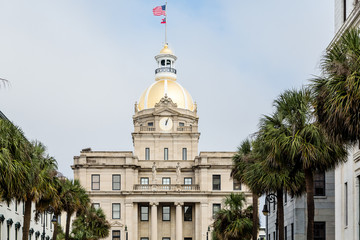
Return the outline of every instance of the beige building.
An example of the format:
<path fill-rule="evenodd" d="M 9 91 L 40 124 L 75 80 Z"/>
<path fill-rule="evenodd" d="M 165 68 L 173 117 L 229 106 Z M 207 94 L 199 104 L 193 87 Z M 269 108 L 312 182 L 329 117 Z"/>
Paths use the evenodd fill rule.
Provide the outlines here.
<path fill-rule="evenodd" d="M 93 205 L 103 209 L 112 227 L 110 235 L 107 239 L 158 240 L 174 240 L 207 239 L 211 239 L 211 225 L 213 221 L 213 214 L 219 210 L 223 204 L 224 197 L 235 191 L 239 192 L 244 191 L 250 196 L 245 187 L 233 181 L 230 176 L 233 152 L 198 152 L 198 144 L 199 140 L 197 107 L 188 91 L 178 83 L 175 65 L 177 58 L 166 44 L 155 58 L 158 66 L 155 72 L 155 81 L 144 91 L 135 107 L 135 113 L 133 117 L 134 130 L 132 136 L 134 151 L 119 152 L 115 151 L 91 151 L 91 149 L 84 149 L 79 156 L 74 157 L 74 178 L 79 179 L 82 185 L 89 191 Z"/>

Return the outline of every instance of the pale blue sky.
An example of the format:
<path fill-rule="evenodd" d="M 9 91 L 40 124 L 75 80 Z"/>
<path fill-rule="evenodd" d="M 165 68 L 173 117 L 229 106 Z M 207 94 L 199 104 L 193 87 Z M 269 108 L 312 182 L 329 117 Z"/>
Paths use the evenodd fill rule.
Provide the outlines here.
<path fill-rule="evenodd" d="M 165 1 L 133 0 L 60 0 L 55 1 L 39 0 L 0 0 L 0 76 L 11 81 L 11 87 L 0 91 L 0 110 L 24 130 L 28 139 L 38 139 L 48 146 L 49 153 L 59 161 L 59 170 L 72 179 L 71 164 L 82 148 L 91 147 L 95 150 L 132 150 L 132 116 L 135 102 L 141 94 L 154 80 L 154 71 L 156 64 L 153 57 L 159 52 L 164 41 L 164 26 L 160 24 L 161 17 L 152 16 L 152 8 Z M 177 56 L 178 81 L 191 93 L 198 106 L 200 137 L 200 151 L 234 151 L 241 141 L 256 130 L 259 117 L 272 111 L 272 101 L 282 90 L 303 85 L 317 72 L 320 57 L 333 35 L 333 1 L 319 0 L 287 1 L 283 0 L 265 1 L 218 0 L 182 1 L 168 0 L 168 41 Z"/>

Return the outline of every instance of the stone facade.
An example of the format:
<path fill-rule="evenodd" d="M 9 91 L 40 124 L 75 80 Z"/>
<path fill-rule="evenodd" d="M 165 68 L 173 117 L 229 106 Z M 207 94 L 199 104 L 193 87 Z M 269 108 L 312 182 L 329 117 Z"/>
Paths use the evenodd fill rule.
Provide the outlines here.
<path fill-rule="evenodd" d="M 335 186 L 334 182 L 335 180 L 334 171 L 325 172 L 325 190 L 323 196 L 314 196 L 315 206 L 315 214 L 314 221 L 316 222 L 325 223 L 325 236 L 324 240 L 335 240 L 335 213 L 334 209 L 335 201 Z M 284 227 L 286 227 L 286 231 L 287 239 L 306 240 L 307 214 L 306 195 L 298 198 L 292 198 L 288 195 L 284 197 Z M 275 240 L 276 230 L 275 226 L 277 206 L 271 203 L 269 207 L 268 226 L 268 236 L 267 240 Z M 281 230 L 285 232 L 285 229 Z"/>
<path fill-rule="evenodd" d="M 89 193 L 94 206 L 102 208 L 111 224 L 111 233 L 107 239 L 149 240 L 185 240 L 194 239 L 198 240 L 212 238 L 209 228 L 213 222 L 213 215 L 223 204 L 224 197 L 235 191 L 246 193 L 250 203 L 251 194 L 245 187 L 233 182 L 230 176 L 233 152 L 198 152 L 198 144 L 199 140 L 197 108 L 188 92 L 176 82 L 176 72 L 174 65 L 176 58 L 166 44 L 164 48 L 155 58 L 158 63 L 155 78 L 156 82 L 144 91 L 138 104 L 135 104 L 135 113 L 133 117 L 134 129 L 132 136 L 134 151 L 93 151 L 89 149 L 84 149 L 79 156 L 74 157 L 74 178 L 79 180 Z"/>

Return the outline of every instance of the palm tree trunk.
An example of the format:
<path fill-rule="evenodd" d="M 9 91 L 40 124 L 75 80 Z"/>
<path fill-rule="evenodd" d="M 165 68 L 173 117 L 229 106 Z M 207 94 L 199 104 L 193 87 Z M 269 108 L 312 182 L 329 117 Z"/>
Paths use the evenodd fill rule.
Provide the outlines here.
<path fill-rule="evenodd" d="M 257 194 L 253 193 L 253 225 L 252 238 L 253 240 L 257 240 L 258 226 L 259 225 L 258 220 L 259 222 L 258 213 L 258 198 L 259 198 Z"/>
<path fill-rule="evenodd" d="M 306 187 L 307 199 L 307 216 L 308 220 L 307 227 L 307 240 L 313 240 L 314 230 L 314 212 L 315 208 L 314 199 L 314 191 L 313 174 L 311 170 L 312 169 L 306 169 L 304 170 L 305 176 Z"/>
<path fill-rule="evenodd" d="M 28 240 L 29 235 L 29 231 L 30 225 L 31 215 L 32 201 L 29 199 L 28 198 L 25 202 L 25 210 L 23 224 L 23 235 L 22 239 L 24 240 Z"/>
<path fill-rule="evenodd" d="M 69 232 L 70 226 L 71 214 L 69 213 L 67 213 L 66 222 L 66 229 L 65 236 L 65 240 L 69 240 Z"/>
<path fill-rule="evenodd" d="M 278 227 L 278 232 L 279 240 L 284 240 L 284 212 L 283 195 L 283 190 L 282 188 L 278 190 L 277 191 L 277 209 Z"/>
<path fill-rule="evenodd" d="M 56 221 L 54 224 L 54 228 L 53 235 L 52 239 L 55 240 L 57 239 L 58 229 L 58 224 Z"/>

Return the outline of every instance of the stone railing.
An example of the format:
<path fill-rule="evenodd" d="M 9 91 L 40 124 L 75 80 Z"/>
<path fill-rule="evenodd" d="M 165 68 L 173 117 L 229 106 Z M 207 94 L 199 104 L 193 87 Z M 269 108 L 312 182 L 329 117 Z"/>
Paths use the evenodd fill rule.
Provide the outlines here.
<path fill-rule="evenodd" d="M 179 185 L 171 184 L 147 184 L 149 185 L 141 184 L 135 184 L 134 187 L 134 191 L 199 191 L 200 189 L 199 185 L 191 185 L 177 184 Z"/>
<path fill-rule="evenodd" d="M 192 131 L 192 126 L 178 126 L 177 129 L 177 131 Z"/>
<path fill-rule="evenodd" d="M 153 126 L 140 126 L 140 131 L 155 131 L 155 127 Z"/>

